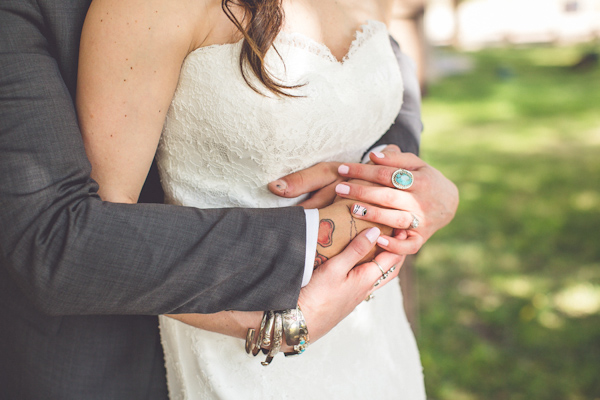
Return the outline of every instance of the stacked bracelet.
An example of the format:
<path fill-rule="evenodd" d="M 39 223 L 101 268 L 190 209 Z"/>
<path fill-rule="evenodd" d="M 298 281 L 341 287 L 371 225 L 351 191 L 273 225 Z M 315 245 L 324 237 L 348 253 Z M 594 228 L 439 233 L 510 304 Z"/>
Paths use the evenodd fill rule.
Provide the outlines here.
<path fill-rule="evenodd" d="M 259 331 L 257 336 L 255 329 L 250 328 L 247 333 L 245 347 L 247 353 L 256 356 L 262 348 L 267 355 L 266 360 L 260 363 L 265 366 L 269 365 L 275 356 L 280 351 L 284 337 L 287 344 L 293 347 L 293 351 L 284 353 L 286 357 L 303 353 L 309 344 L 309 337 L 305 319 L 299 305 L 295 309 L 291 309 L 278 311 L 266 311 L 264 312 Z"/>
<path fill-rule="evenodd" d="M 287 344 L 293 347 L 293 351 L 284 353 L 285 356 L 297 355 L 303 353 L 308 345 L 309 341 L 308 331 L 305 319 L 299 306 L 295 309 L 286 310 L 282 312 L 284 330 Z"/>

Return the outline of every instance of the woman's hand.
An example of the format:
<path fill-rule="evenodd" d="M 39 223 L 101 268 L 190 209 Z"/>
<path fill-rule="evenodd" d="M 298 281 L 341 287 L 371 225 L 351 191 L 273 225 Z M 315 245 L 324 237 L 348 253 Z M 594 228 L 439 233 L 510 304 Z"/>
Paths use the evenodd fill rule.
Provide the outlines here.
<path fill-rule="evenodd" d="M 359 200 L 355 203 L 366 210 L 366 215 L 356 214 L 356 218 L 387 225 L 396 229 L 396 233 L 403 231 L 408 235 L 405 240 L 382 236 L 377 243 L 386 250 L 399 254 L 415 254 L 425 241 L 437 231 L 449 223 L 455 215 L 459 200 L 458 191 L 455 185 L 438 171 L 411 153 L 402 153 L 397 146 L 387 146 L 383 153 L 370 153 L 370 159 L 376 165 L 354 164 L 342 164 L 339 168 L 340 175 L 346 178 L 356 178 L 381 185 L 376 186 L 355 180 L 336 185 L 336 193 L 343 198 Z M 410 188 L 403 190 L 395 188 L 392 183 L 392 173 L 401 168 L 410 171 L 414 177 L 414 183 Z M 418 221 L 418 227 L 410 226 Z"/>
<path fill-rule="evenodd" d="M 379 246 L 398 254 L 412 254 L 417 252 L 425 241 L 437 231 L 450 222 L 454 216 L 458 205 L 458 191 L 455 185 L 437 170 L 410 153 L 402 153 L 396 145 L 388 145 L 383 152 L 378 154 L 371 153 L 370 158 L 374 165 L 356 164 L 342 164 L 349 168 L 337 173 L 341 163 L 325 162 L 289 175 L 271 183 L 268 188 L 275 194 L 285 197 L 296 197 L 305 193 L 313 192 L 313 196 L 302 204 L 306 208 L 319 208 L 331 204 L 338 194 L 347 200 L 359 200 L 351 203 L 351 210 L 356 204 L 365 208 L 353 216 L 359 220 L 374 222 L 396 228 L 393 236 L 382 235 Z M 400 167 L 413 172 L 415 183 L 407 190 L 399 190 L 392 186 L 391 174 Z M 344 186 L 348 193 L 336 193 L 335 189 L 341 182 Z M 419 228 L 409 229 L 415 216 L 419 222 Z M 354 180 L 343 183 L 350 178 Z M 367 213 L 362 215 L 365 209 Z"/>

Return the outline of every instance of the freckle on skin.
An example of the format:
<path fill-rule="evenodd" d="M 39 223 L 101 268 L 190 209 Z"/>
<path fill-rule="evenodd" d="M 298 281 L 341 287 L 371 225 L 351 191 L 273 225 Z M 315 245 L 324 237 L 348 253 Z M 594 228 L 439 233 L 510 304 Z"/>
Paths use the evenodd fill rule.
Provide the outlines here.
<path fill-rule="evenodd" d="M 125 119 L 127 116 L 128 115 L 124 115 Z"/>
<path fill-rule="evenodd" d="M 111 137 L 113 137 L 112 133 L 110 136 Z"/>

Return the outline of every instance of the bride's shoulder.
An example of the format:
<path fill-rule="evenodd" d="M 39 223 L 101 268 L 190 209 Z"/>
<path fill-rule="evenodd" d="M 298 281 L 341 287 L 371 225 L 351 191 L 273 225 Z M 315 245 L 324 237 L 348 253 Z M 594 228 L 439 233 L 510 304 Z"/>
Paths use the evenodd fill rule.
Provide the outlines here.
<path fill-rule="evenodd" d="M 193 49 L 194 44 L 209 34 L 211 29 L 210 22 L 214 17 L 216 6 L 221 0 L 94 0 L 91 4 L 86 17 L 85 25 L 97 31 L 111 31 L 131 43 L 150 40 L 157 42 L 167 43 L 171 46 Z"/>

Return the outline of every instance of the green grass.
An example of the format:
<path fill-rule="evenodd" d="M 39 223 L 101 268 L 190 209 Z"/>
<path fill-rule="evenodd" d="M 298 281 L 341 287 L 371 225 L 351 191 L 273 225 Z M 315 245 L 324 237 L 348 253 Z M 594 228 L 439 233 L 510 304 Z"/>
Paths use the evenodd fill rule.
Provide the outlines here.
<path fill-rule="evenodd" d="M 579 72 L 569 68 L 581 55 L 583 48 L 534 47 L 517 49 L 493 49 L 465 55 L 474 59 L 476 69 L 468 74 L 447 78 L 431 86 L 423 105 L 425 129 L 421 155 L 456 183 L 461 193 L 461 202 L 455 220 L 430 240 L 417 259 L 420 291 L 420 332 L 418 336 L 429 398 L 438 400 L 505 399 L 559 400 L 600 399 L 600 66 Z"/>

